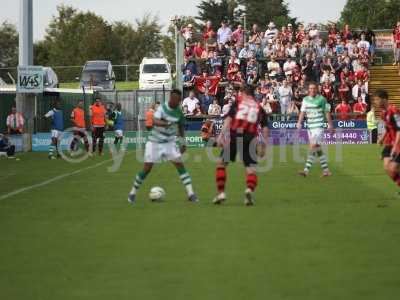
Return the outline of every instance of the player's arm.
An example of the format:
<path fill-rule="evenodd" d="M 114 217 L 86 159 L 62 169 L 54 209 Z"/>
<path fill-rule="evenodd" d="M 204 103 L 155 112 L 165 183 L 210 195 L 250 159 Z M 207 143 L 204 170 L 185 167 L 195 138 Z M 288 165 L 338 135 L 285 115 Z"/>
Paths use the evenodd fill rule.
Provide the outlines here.
<path fill-rule="evenodd" d="M 168 127 L 172 125 L 172 123 L 166 120 L 161 119 L 159 118 L 153 117 L 153 122 L 154 126 L 159 127 Z"/>
<path fill-rule="evenodd" d="M 46 113 L 43 117 L 43 118 L 47 119 L 53 117 L 54 116 L 54 112 L 55 111 L 51 110 L 50 111 Z"/>
<path fill-rule="evenodd" d="M 326 112 L 326 119 L 328 124 L 328 128 L 329 130 L 333 130 L 334 129 L 333 124 L 333 122 L 332 117 L 330 112 Z"/>
<path fill-rule="evenodd" d="M 186 152 L 187 148 L 185 136 L 185 125 L 184 121 L 183 121 L 179 122 L 178 125 L 178 140 L 180 148 L 180 151 L 182 154 Z M 182 120 L 183 120 L 184 117 L 182 115 Z"/>
<path fill-rule="evenodd" d="M 300 130 L 302 129 L 302 125 L 305 117 L 305 112 L 303 111 L 301 111 L 299 115 L 297 125 L 297 129 Z"/>
<path fill-rule="evenodd" d="M 262 115 L 260 124 L 262 128 L 262 132 L 263 142 L 259 145 L 261 146 L 260 151 L 261 152 L 257 154 L 262 158 L 264 158 L 266 155 L 267 148 L 268 144 L 269 134 L 268 120 L 268 116 L 264 110 L 262 110 Z"/>

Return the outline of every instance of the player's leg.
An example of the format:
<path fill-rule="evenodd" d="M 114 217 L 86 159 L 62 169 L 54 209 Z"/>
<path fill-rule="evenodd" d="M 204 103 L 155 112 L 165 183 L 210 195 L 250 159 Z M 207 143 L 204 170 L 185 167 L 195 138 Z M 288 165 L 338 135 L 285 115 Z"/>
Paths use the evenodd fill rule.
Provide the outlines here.
<path fill-rule="evenodd" d="M 383 164 L 384 169 L 390 178 L 399 186 L 400 186 L 400 156 L 393 158 L 391 156 L 392 147 L 385 147 L 382 154 Z"/>
<path fill-rule="evenodd" d="M 92 134 L 92 153 L 94 154 L 96 151 L 98 135 L 98 129 L 97 127 L 93 127 Z"/>
<path fill-rule="evenodd" d="M 237 152 L 237 138 L 231 137 L 230 143 L 222 149 L 219 161 L 218 159 L 216 170 L 215 177 L 217 189 L 217 195 L 212 202 L 215 204 L 221 204 L 226 201 L 226 195 L 225 190 L 226 182 L 228 177 L 227 172 L 227 167 L 229 162 L 233 162 L 236 160 Z"/>
<path fill-rule="evenodd" d="M 104 141 L 105 137 L 104 136 L 105 127 L 101 127 L 97 129 L 99 129 L 99 147 L 98 145 L 99 151 L 99 155 L 102 155 L 103 151 Z"/>
<path fill-rule="evenodd" d="M 87 132 L 83 129 L 81 129 L 80 134 L 81 138 L 83 139 L 86 152 L 89 152 L 89 141 L 87 136 Z"/>
<path fill-rule="evenodd" d="M 327 158 L 320 145 L 316 152 L 315 152 L 317 157 L 319 158 L 321 167 L 323 171 L 322 177 L 328 177 L 332 175 L 329 168 Z"/>
<path fill-rule="evenodd" d="M 238 149 L 240 150 L 244 165 L 246 169 L 246 181 L 245 198 L 244 202 L 246 206 L 250 206 L 254 205 L 254 197 L 253 195 L 255 191 L 258 184 L 258 179 L 256 169 L 258 159 L 257 152 L 257 141 L 256 137 L 246 135 L 244 136 L 242 149 Z M 242 145 L 239 144 L 238 147 Z"/>
<path fill-rule="evenodd" d="M 52 130 L 51 133 L 51 142 L 49 147 L 49 151 L 48 155 L 49 159 L 55 159 L 57 151 L 56 153 L 57 147 L 56 149 L 57 143 L 57 132 L 56 130 Z"/>
<path fill-rule="evenodd" d="M 184 165 L 181 161 L 177 160 L 172 162 L 177 170 L 178 173 L 182 183 L 184 185 L 188 198 L 189 201 L 194 202 L 198 202 L 198 198 L 194 191 L 190 174 L 189 174 Z"/>
<path fill-rule="evenodd" d="M 74 130 L 73 133 L 73 137 L 72 141 L 70 145 L 70 151 L 73 152 L 77 151 L 78 146 L 79 142 L 79 135 L 77 130 Z"/>
<path fill-rule="evenodd" d="M 143 169 L 136 175 L 133 186 L 128 196 L 128 201 L 133 204 L 134 203 L 136 199 L 136 195 L 141 186 L 146 178 L 150 173 L 152 169 L 153 165 L 153 163 L 147 162 L 144 165 Z"/>

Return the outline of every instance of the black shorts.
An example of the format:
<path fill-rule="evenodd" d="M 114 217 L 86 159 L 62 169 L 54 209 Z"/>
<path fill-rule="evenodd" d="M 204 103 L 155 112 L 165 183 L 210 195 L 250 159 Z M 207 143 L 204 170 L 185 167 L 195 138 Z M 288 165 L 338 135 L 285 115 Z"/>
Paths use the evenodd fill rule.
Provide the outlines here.
<path fill-rule="evenodd" d="M 87 135 L 85 129 L 80 129 L 78 130 L 74 130 L 73 133 L 74 137 L 78 137 L 83 138 L 87 137 Z"/>
<path fill-rule="evenodd" d="M 235 162 L 238 153 L 245 166 L 245 167 L 249 167 L 257 165 L 257 150 L 256 152 L 257 144 L 257 140 L 256 136 L 250 134 L 246 134 L 240 135 L 231 135 L 231 138 L 229 146 L 223 149 L 221 153 L 221 157 L 223 158 L 224 163 Z"/>
<path fill-rule="evenodd" d="M 396 155 L 397 156 L 392 157 L 391 153 L 393 148 L 392 146 L 385 146 L 382 152 L 382 159 L 387 158 L 391 158 L 391 161 L 396 163 L 399 164 L 400 164 L 400 154 Z"/>

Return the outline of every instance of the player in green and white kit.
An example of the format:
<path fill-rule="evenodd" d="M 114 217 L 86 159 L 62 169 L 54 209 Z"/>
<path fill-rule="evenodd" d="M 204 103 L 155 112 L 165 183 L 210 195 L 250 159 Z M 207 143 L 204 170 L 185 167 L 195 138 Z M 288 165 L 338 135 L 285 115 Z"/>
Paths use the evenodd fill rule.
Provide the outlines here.
<path fill-rule="evenodd" d="M 178 90 L 172 90 L 169 103 L 164 103 L 159 106 L 153 117 L 153 128 L 145 147 L 145 161 L 143 170 L 137 174 L 132 189 L 129 194 L 128 201 L 133 204 L 135 202 L 137 191 L 151 171 L 154 163 L 159 163 L 165 161 L 171 161 L 175 166 L 182 182 L 185 187 L 189 201 L 194 202 L 199 201 L 193 190 L 191 177 L 186 170 L 181 158 L 186 149 L 184 133 L 185 118 L 181 109 L 181 103 L 182 93 Z"/>
<path fill-rule="evenodd" d="M 316 158 L 319 158 L 323 172 L 322 177 L 328 177 L 332 175 L 328 167 L 327 159 L 321 147 L 324 136 L 324 127 L 325 121 L 328 121 L 328 130 L 333 130 L 333 125 L 330 110 L 330 106 L 325 98 L 318 93 L 318 85 L 312 82 L 309 86 L 309 95 L 303 99 L 301 110 L 298 121 L 297 128 L 302 130 L 302 126 L 305 116 L 307 119 L 307 123 L 310 146 L 308 156 L 304 170 L 298 173 L 302 176 L 307 177 Z"/>

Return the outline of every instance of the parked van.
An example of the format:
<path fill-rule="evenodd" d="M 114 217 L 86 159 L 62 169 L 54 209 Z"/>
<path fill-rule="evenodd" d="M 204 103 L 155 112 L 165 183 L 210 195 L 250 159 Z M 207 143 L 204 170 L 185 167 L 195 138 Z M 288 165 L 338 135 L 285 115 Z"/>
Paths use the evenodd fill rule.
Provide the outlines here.
<path fill-rule="evenodd" d="M 80 80 L 80 86 L 88 89 L 99 90 L 115 90 L 115 76 L 112 65 L 110 61 L 102 61 L 87 61 L 83 68 Z"/>
<path fill-rule="evenodd" d="M 166 58 L 144 58 L 140 64 L 139 77 L 139 89 L 147 90 L 150 89 L 172 89 L 172 80 L 171 67 Z"/>

